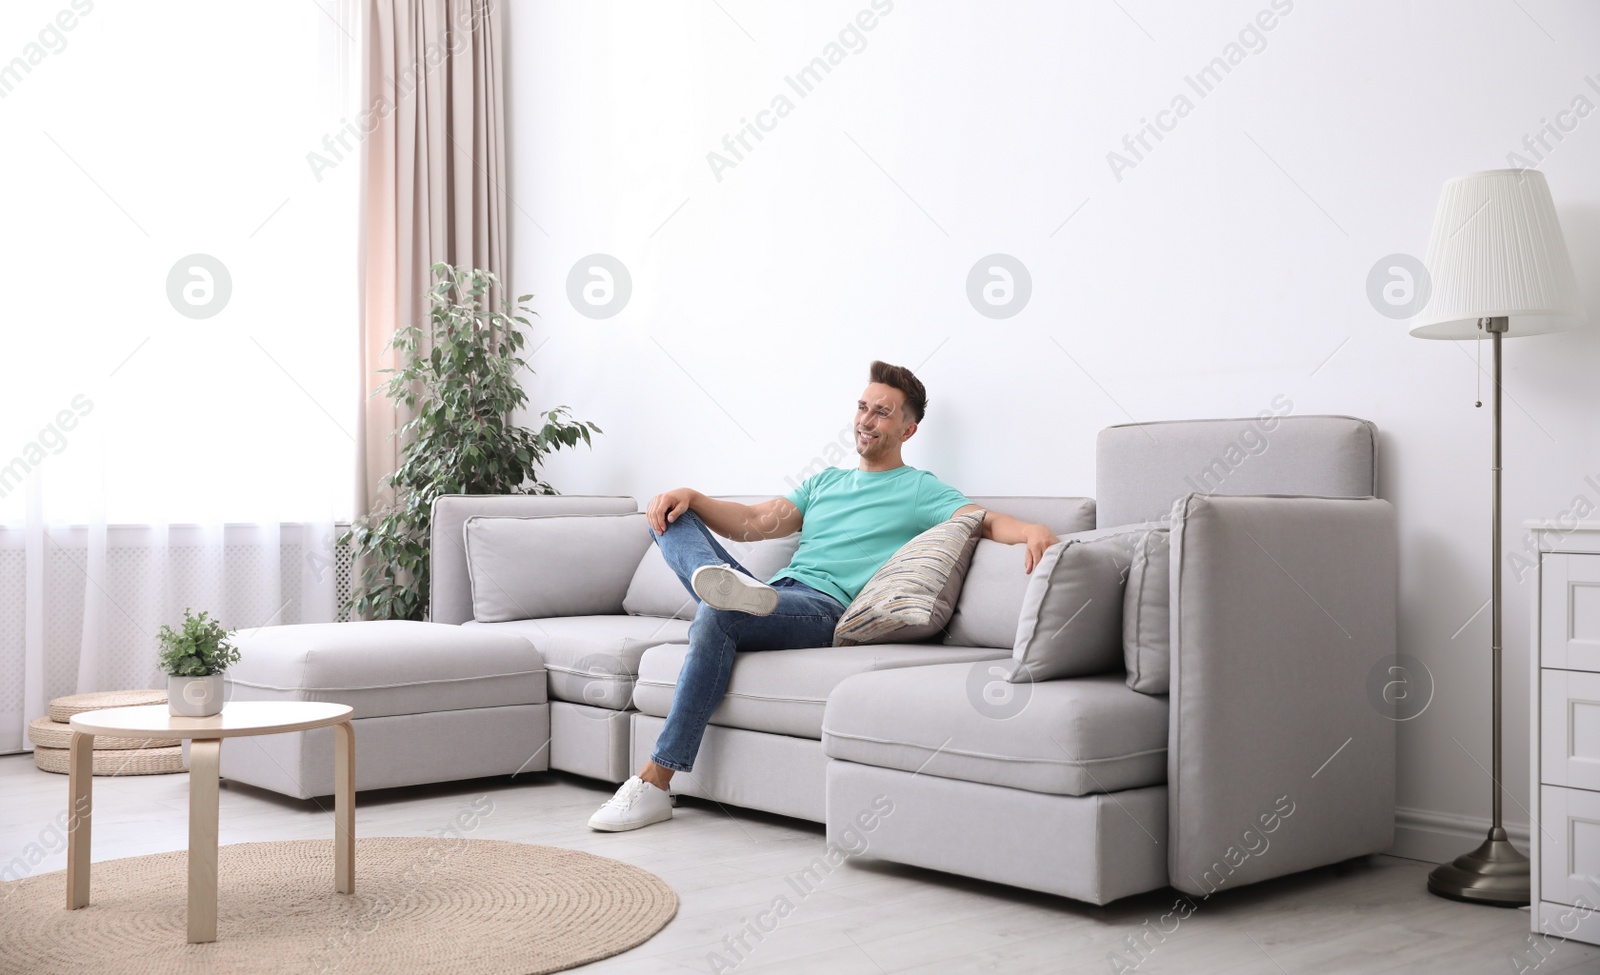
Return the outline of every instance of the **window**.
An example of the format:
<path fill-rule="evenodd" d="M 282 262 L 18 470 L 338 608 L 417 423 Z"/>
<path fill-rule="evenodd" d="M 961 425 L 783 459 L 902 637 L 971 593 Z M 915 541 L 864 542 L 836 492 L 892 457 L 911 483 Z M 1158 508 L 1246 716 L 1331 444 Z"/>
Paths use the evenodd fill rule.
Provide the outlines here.
<path fill-rule="evenodd" d="M 6 171 L 0 252 L 6 271 L 0 385 L 0 523 L 17 524 L 27 516 L 27 479 L 35 477 L 47 521 L 80 523 L 98 514 L 111 523 L 328 520 L 350 517 L 357 404 L 356 329 L 359 147 L 340 139 L 360 94 L 355 0 L 285 4 L 168 3 L 132 6 L 94 0 L 9 3 L 0 18 L 0 136 Z"/>

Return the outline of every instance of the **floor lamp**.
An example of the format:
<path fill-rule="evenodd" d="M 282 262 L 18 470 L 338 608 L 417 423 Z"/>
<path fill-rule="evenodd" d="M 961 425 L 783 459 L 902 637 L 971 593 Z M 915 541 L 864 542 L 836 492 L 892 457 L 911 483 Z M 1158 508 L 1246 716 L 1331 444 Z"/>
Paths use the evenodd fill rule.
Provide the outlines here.
<path fill-rule="evenodd" d="M 1493 818 L 1488 837 L 1479 847 L 1431 871 L 1427 888 L 1436 895 L 1464 901 L 1510 907 L 1529 905 L 1529 861 L 1510 844 L 1502 825 L 1502 448 L 1501 399 L 1502 339 L 1559 330 L 1573 325 L 1579 313 L 1573 273 L 1548 185 L 1540 171 L 1507 169 L 1468 174 L 1445 182 L 1436 213 L 1426 262 L 1432 296 L 1412 324 L 1411 335 L 1422 338 L 1452 340 L 1489 338 L 1492 342 L 1491 585 L 1492 723 Z"/>

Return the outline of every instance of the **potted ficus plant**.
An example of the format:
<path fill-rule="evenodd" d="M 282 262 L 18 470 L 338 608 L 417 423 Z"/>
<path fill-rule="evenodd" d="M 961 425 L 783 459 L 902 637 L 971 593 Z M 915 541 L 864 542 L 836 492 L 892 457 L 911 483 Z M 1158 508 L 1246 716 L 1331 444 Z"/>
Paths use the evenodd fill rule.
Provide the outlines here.
<path fill-rule="evenodd" d="M 228 632 L 203 611 L 196 617 L 186 609 L 181 631 L 163 624 L 158 634 L 161 668 L 168 676 L 168 700 L 170 713 L 177 716 L 205 717 L 221 713 L 224 701 L 224 671 L 240 659 L 240 651 L 230 642 Z"/>
<path fill-rule="evenodd" d="M 501 283 L 491 271 L 433 264 L 427 325 L 404 323 L 390 342 L 399 362 L 387 382 L 373 394 L 386 396 L 407 419 L 394 435 L 400 446 L 399 466 L 382 480 L 383 493 L 370 514 L 357 519 L 338 541 L 351 546 L 357 568 L 352 595 L 343 608 L 354 618 L 424 620 L 430 585 L 429 543 L 433 500 L 443 494 L 554 494 L 556 489 L 539 476 L 549 454 L 584 443 L 601 430 L 595 423 L 573 419 L 565 405 L 541 412 L 531 428 L 512 421 L 530 403 L 522 374 L 532 372 L 523 356 L 531 295 L 521 295 L 515 303 L 491 300 Z"/>

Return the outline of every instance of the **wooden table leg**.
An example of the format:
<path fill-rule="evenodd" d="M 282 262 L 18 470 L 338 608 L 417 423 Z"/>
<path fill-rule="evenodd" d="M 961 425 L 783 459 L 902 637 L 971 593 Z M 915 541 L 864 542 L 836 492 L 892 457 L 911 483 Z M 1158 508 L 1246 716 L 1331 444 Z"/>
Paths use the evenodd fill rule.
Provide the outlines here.
<path fill-rule="evenodd" d="M 190 792 L 188 870 L 188 943 L 207 943 L 216 941 L 217 921 L 218 836 L 220 739 L 194 739 L 190 745 Z"/>
<path fill-rule="evenodd" d="M 347 894 L 354 893 L 355 877 L 355 741 L 352 723 L 347 721 L 334 725 L 335 741 L 335 891 Z"/>
<path fill-rule="evenodd" d="M 69 829 L 66 907 L 70 910 L 88 906 L 90 899 L 91 826 L 94 735 L 74 731 L 71 738 L 69 756 Z"/>

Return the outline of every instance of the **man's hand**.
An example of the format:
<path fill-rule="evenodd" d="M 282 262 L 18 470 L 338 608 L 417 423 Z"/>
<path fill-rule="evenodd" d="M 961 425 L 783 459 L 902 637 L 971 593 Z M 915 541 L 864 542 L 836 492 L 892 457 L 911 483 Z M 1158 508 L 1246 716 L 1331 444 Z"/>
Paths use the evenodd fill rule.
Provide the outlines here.
<path fill-rule="evenodd" d="M 1059 542 L 1057 536 L 1044 525 L 1030 522 L 1024 526 L 1026 548 L 1025 557 L 1025 571 L 1030 574 L 1039 563 L 1047 549 Z"/>
<path fill-rule="evenodd" d="M 669 525 L 690 509 L 700 492 L 687 488 L 679 488 L 653 496 L 646 510 L 648 526 L 658 534 L 664 533 Z"/>

